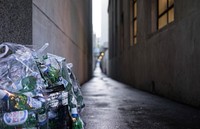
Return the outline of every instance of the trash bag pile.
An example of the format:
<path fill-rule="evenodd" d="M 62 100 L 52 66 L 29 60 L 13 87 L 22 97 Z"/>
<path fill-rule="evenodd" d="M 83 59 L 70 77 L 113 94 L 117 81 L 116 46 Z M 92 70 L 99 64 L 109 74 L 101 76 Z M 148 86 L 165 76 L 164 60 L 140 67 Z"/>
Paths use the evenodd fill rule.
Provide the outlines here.
<path fill-rule="evenodd" d="M 43 52 L 48 45 L 49 44 L 45 44 L 40 50 L 36 51 L 23 45 L 11 43 L 2 43 L 0 46 L 0 129 L 21 129 L 19 128 L 27 129 L 84 129 L 84 123 L 80 116 L 80 114 L 84 107 L 83 97 L 80 88 L 80 86 L 75 75 L 72 70 L 73 64 L 67 63 L 65 58 L 55 55 L 49 53 L 45 54 Z"/>

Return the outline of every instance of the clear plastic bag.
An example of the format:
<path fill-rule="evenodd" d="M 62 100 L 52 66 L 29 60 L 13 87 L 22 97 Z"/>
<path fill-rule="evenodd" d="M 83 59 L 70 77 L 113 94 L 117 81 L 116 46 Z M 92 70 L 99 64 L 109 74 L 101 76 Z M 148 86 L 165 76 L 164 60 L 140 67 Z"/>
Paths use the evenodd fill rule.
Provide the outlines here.
<path fill-rule="evenodd" d="M 0 74 L 0 88 L 8 91 L 14 93 L 21 93 L 36 90 L 34 89 L 39 89 L 44 86 L 43 80 L 39 72 L 36 64 L 32 54 L 33 54 L 34 51 L 24 46 L 19 44 L 9 43 L 2 43 L 0 48 L 1 53 L 0 60 L 0 69 L 1 67 Z"/>
<path fill-rule="evenodd" d="M 71 84 L 72 82 L 73 93 L 72 95 L 74 96 L 77 102 L 76 105 L 77 103 L 77 108 L 79 113 L 82 111 L 85 106 L 83 99 L 83 98 L 80 85 L 73 71 L 72 70 L 73 65 L 72 63 L 68 63 L 69 64 L 66 64 L 67 69 L 68 67 L 68 72 L 70 79 Z"/>
<path fill-rule="evenodd" d="M 61 117 L 58 112 L 63 113 L 63 110 L 66 111 L 65 118 L 73 118 L 72 114 L 76 114 L 77 122 L 81 120 L 79 113 L 81 112 L 84 106 L 83 98 L 78 81 L 75 75 L 72 70 L 73 64 L 71 63 L 67 63 L 65 58 L 55 55 L 48 53 L 44 55 L 44 51 L 48 45 L 48 43 L 44 44 L 40 49 L 36 51 L 23 45 L 12 43 L 2 43 L 0 46 L 0 90 L 7 91 L 14 95 L 28 96 L 28 98 L 34 97 L 34 99 L 41 103 L 41 109 L 45 107 L 45 111 L 49 114 L 48 120 L 54 121 L 52 122 L 55 123 L 54 119 Z M 0 93 L 0 99 L 4 98 L 4 95 Z M 8 104 L 3 104 L 3 100 L 0 102 L 2 105 L 6 105 Z M 62 110 L 58 108 L 66 107 Z M 7 112 L 2 110 L 2 114 Z M 35 102 L 31 101 L 33 104 L 37 104 Z M 0 109 L 3 109 L 4 106 L 1 106 Z M 38 111 L 34 110 L 37 115 Z M 17 101 L 16 104 L 21 105 Z M 64 122 L 69 121 L 67 120 L 63 120 Z M 31 109 L 27 112 L 32 111 L 31 107 Z M 25 105 L 24 103 L 20 106 Z"/>

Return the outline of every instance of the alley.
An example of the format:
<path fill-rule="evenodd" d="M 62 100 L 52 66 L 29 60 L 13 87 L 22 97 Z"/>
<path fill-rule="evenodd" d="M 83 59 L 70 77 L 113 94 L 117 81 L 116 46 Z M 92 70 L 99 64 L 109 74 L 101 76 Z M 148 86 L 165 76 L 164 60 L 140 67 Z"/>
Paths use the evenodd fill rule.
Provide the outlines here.
<path fill-rule="evenodd" d="M 100 68 L 97 68 L 94 73 L 94 77 L 88 82 L 82 86 L 82 90 L 86 106 L 82 114 L 83 119 L 86 123 L 86 129 L 200 129 L 200 110 L 160 97 L 155 95 L 132 88 L 130 86 L 120 83 L 109 78 L 101 73 Z"/>

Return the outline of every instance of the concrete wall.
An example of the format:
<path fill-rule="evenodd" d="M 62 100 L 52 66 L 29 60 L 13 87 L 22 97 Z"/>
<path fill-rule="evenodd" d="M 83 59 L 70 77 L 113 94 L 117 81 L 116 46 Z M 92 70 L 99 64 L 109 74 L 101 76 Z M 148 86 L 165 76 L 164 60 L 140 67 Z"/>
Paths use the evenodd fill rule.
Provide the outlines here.
<path fill-rule="evenodd" d="M 77 76 L 78 80 L 82 83 L 88 80 L 92 75 L 92 17 L 92 13 L 91 11 L 92 7 L 91 0 L 84 0 L 86 1 L 78 0 L 38 0 L 33 0 L 32 4 L 33 12 L 33 45 L 37 48 L 41 46 L 46 42 L 51 43 L 47 50 L 48 52 L 62 56 L 64 56 L 67 60 L 67 62 L 73 63 L 74 67 L 74 71 Z"/>
<path fill-rule="evenodd" d="M 175 21 L 160 30 L 156 30 L 155 16 L 154 13 L 156 7 L 154 4 L 156 0 L 138 0 L 138 42 L 135 46 L 130 46 L 129 25 L 129 5 L 128 1 L 123 1 L 124 21 L 124 49 L 118 47 L 120 43 L 114 41 L 119 37 L 116 35 L 120 33 L 120 29 L 116 30 L 121 26 L 115 21 L 113 21 L 115 17 L 119 17 L 119 13 L 112 15 L 115 13 L 114 6 L 112 6 L 113 0 L 110 0 L 109 11 L 109 28 L 110 58 L 110 76 L 118 80 L 132 85 L 137 88 L 155 93 L 175 100 L 195 106 L 200 107 L 200 58 L 200 14 L 200 2 L 197 0 L 190 1 L 186 0 L 175 0 Z"/>
<path fill-rule="evenodd" d="M 32 0 L 0 0 L 0 43 L 5 42 L 11 42 L 23 44 L 31 44 L 32 42 Z"/>

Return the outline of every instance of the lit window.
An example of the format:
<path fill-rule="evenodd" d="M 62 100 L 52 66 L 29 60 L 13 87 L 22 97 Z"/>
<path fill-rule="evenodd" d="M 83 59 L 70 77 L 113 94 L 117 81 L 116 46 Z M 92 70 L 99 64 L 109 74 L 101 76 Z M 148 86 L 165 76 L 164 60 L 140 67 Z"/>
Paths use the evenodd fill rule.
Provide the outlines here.
<path fill-rule="evenodd" d="M 137 42 L 137 0 L 134 0 L 134 44 L 138 43 Z"/>
<path fill-rule="evenodd" d="M 130 43 L 131 47 L 132 45 L 137 43 L 137 0 L 130 0 Z"/>
<path fill-rule="evenodd" d="M 174 21 L 174 0 L 158 0 L 158 29 L 160 29 L 167 25 L 168 24 Z"/>

